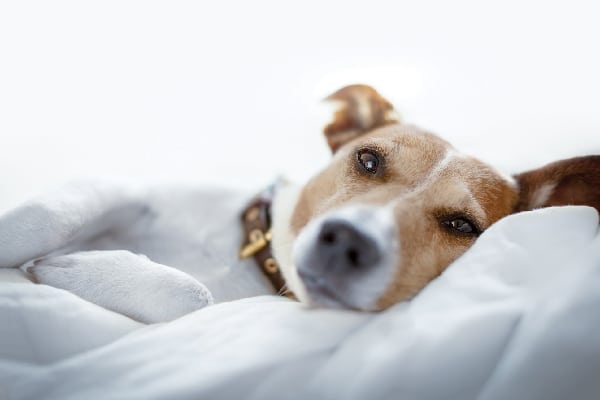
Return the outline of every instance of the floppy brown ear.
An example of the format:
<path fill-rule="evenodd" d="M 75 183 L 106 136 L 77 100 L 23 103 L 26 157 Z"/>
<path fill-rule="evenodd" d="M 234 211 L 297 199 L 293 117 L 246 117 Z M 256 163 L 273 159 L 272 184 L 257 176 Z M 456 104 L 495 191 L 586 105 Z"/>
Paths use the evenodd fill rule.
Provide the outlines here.
<path fill-rule="evenodd" d="M 586 205 L 594 207 L 600 214 L 600 156 L 596 155 L 568 159 L 549 164 L 539 169 L 526 172 L 515 176 L 519 186 L 519 203 L 516 211 L 522 211 L 551 206 L 568 205 Z"/>
<path fill-rule="evenodd" d="M 378 127 L 393 123 L 398 123 L 399 119 L 391 103 L 380 95 L 376 90 L 369 86 L 359 84 L 344 87 L 327 97 L 325 101 L 334 101 L 340 104 L 340 108 L 335 112 L 333 121 L 324 128 L 324 133 L 332 152 L 336 152 L 339 147 L 357 137 Z"/>

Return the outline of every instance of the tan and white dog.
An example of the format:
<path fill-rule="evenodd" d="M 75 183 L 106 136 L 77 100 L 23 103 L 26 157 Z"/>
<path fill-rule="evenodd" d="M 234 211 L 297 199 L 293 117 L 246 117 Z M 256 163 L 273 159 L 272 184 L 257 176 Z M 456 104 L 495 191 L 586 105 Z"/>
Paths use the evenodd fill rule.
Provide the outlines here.
<path fill-rule="evenodd" d="M 382 310 L 416 294 L 470 247 L 491 224 L 512 213 L 555 205 L 588 205 L 600 210 L 600 156 L 588 156 L 561 161 L 511 177 L 474 158 L 460 153 L 440 137 L 400 121 L 389 102 L 368 86 L 354 85 L 339 90 L 328 98 L 342 104 L 324 133 L 334 154 L 330 164 L 302 187 L 287 185 L 275 191 L 272 207 L 271 249 L 289 288 L 299 300 L 311 305 L 369 311 Z M 23 266 L 37 282 L 67 289 L 97 304 L 147 322 L 168 320 L 212 303 L 261 294 L 275 293 L 272 285 L 252 259 L 238 259 L 238 248 L 243 239 L 238 218 L 250 196 L 245 193 L 209 190 L 182 190 L 129 193 L 126 189 L 74 187 L 73 192 L 58 202 L 37 200 L 0 218 L 0 267 Z M 73 210 L 75 217 L 64 220 L 56 217 L 66 209 Z M 29 238 L 26 245 L 13 238 Z"/>

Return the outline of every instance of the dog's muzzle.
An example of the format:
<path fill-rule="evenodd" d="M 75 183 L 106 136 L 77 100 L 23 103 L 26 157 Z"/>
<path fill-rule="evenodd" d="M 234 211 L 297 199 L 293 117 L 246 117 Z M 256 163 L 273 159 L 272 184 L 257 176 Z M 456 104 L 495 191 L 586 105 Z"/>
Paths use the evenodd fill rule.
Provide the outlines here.
<path fill-rule="evenodd" d="M 309 303 L 320 305 L 366 310 L 374 308 L 376 301 L 387 286 L 393 269 L 396 250 L 396 236 L 391 216 L 379 207 L 348 207 L 328 214 L 309 224 L 300 234 L 294 247 L 294 259 L 298 274 L 305 288 Z"/>

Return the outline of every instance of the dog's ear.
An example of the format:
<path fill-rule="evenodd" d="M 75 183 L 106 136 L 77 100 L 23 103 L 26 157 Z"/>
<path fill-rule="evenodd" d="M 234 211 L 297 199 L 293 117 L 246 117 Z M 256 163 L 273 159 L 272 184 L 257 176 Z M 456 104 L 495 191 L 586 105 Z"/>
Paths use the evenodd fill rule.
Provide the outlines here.
<path fill-rule="evenodd" d="M 600 156 L 596 155 L 568 159 L 549 164 L 539 169 L 526 172 L 515 176 L 519 186 L 519 201 L 516 212 L 551 206 L 568 205 L 586 205 L 594 207 L 600 214 Z"/>
<path fill-rule="evenodd" d="M 371 87 L 366 85 L 357 84 L 344 87 L 328 96 L 325 100 L 335 102 L 339 104 L 339 109 L 335 112 L 333 121 L 324 128 L 324 133 L 332 152 L 336 152 L 339 147 L 359 136 L 374 129 L 388 124 L 401 122 L 398 115 L 395 112 L 391 103 L 380 95 L 376 90 Z"/>

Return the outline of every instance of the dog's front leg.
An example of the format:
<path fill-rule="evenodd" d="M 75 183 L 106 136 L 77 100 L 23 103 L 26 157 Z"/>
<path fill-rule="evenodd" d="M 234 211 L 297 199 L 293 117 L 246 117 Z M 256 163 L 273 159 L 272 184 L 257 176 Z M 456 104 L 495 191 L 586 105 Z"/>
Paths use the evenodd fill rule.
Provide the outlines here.
<path fill-rule="evenodd" d="M 128 316 L 144 323 L 152 323 L 172 320 L 213 303 L 213 298 L 208 289 L 186 273 L 164 265 L 152 262 L 145 256 L 132 253 L 128 251 L 119 250 L 117 251 L 88 251 L 41 259 L 27 269 L 37 282 L 67 290 L 93 303 Z"/>

